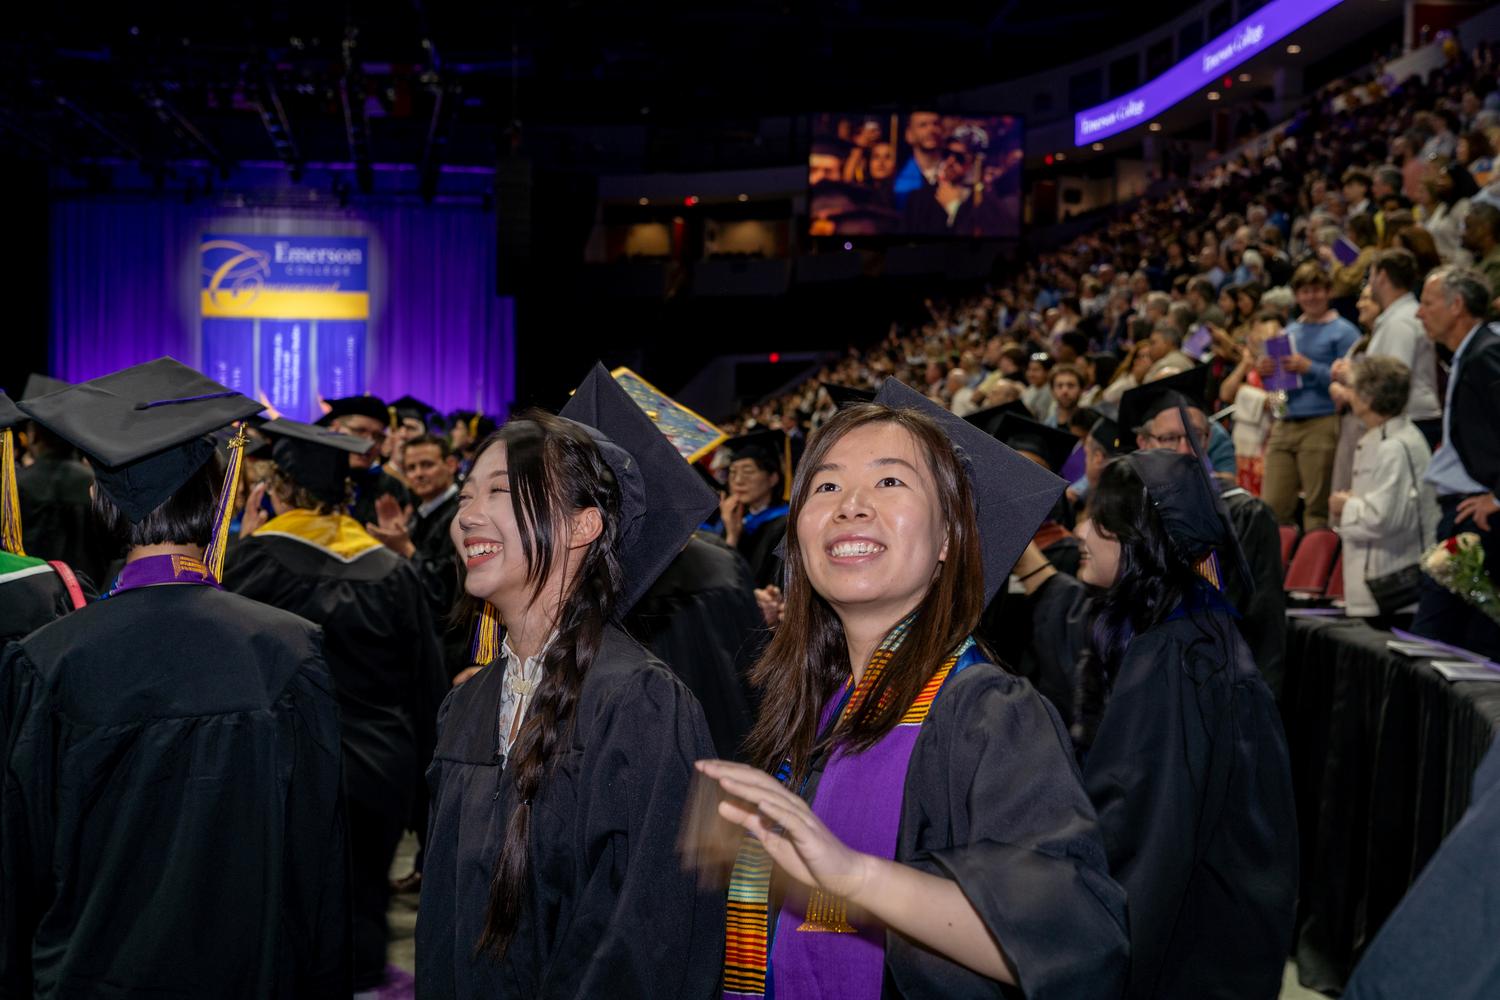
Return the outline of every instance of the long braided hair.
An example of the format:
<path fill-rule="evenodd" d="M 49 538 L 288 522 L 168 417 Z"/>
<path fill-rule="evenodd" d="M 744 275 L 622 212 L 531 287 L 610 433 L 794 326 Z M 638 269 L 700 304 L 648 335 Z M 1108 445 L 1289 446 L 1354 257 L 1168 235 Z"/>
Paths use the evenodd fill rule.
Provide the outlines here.
<path fill-rule="evenodd" d="M 510 816 L 490 887 L 485 926 L 476 950 L 502 958 L 517 928 L 531 878 L 529 840 L 533 804 L 558 757 L 569 741 L 583 680 L 598 653 L 604 629 L 613 616 L 623 576 L 617 550 L 621 490 L 597 443 L 578 425 L 544 412 L 528 411 L 485 439 L 475 456 L 498 444 L 504 444 L 511 495 L 529 583 L 538 598 L 554 572 L 574 572 L 574 582 L 564 596 L 555 626 L 557 634 L 543 655 L 541 680 L 507 761 L 514 789 Z M 567 524 L 574 513 L 597 507 L 604 529 L 587 548 L 575 568 L 568 566 Z"/>

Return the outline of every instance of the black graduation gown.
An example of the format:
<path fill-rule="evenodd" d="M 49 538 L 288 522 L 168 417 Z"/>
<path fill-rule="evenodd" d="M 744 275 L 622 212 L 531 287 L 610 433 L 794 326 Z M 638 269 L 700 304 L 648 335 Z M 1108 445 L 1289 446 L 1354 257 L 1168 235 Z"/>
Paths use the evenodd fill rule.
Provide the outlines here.
<path fill-rule="evenodd" d="M 1283 684 L 1286 637 L 1284 578 L 1280 553 L 1280 533 L 1275 517 L 1266 503 L 1243 489 L 1233 488 L 1221 494 L 1236 537 L 1245 555 L 1255 589 L 1250 592 L 1227 564 L 1221 566 L 1226 575 L 1226 595 L 1240 613 L 1239 628 L 1272 694 L 1279 698 Z"/>
<path fill-rule="evenodd" d="M 755 587 L 782 586 L 783 569 L 781 560 L 775 552 L 785 537 L 787 522 L 787 514 L 764 521 L 753 530 L 743 530 L 736 548 L 749 564 Z"/>
<path fill-rule="evenodd" d="M 409 529 L 409 536 L 416 550 L 411 559 L 421 579 L 431 607 L 434 623 L 438 631 L 444 664 L 450 679 L 469 665 L 472 624 L 464 622 L 456 623 L 450 621 L 457 597 L 460 579 L 458 558 L 449 531 L 450 525 L 459 507 L 456 493 L 425 516 L 415 511 Z"/>
<path fill-rule="evenodd" d="M 1028 630 L 1030 641 L 1022 661 L 1028 668 L 1027 676 L 1054 705 L 1069 727 L 1075 721 L 1078 692 L 1078 663 L 1089 641 L 1094 615 L 1091 591 L 1069 574 L 1060 572 L 1046 580 L 1024 600 L 1030 611 Z"/>
<path fill-rule="evenodd" d="M 1207 609 L 1171 619 L 1134 637 L 1128 645 L 1083 769 L 1085 785 L 1099 815 L 1112 873 L 1129 897 L 1132 965 L 1129 998 L 1262 999 L 1277 995 L 1293 933 L 1299 864 L 1295 812 L 1286 741 L 1274 701 L 1228 611 Z"/>
<path fill-rule="evenodd" d="M 131 590 L 86 607 L 8 646 L 0 660 L 0 750 L 4 755 L 4 784 L 0 794 L 0 996 L 51 998 L 164 997 L 326 997 L 349 994 L 346 865 L 336 708 L 316 626 L 284 612 L 201 585 L 168 585 Z"/>
<path fill-rule="evenodd" d="M 474 956 L 485 918 L 489 888 L 513 803 L 513 785 L 498 755 L 498 721 L 505 660 L 500 658 L 450 693 L 440 713 L 438 746 L 428 773 L 432 802 L 416 938 L 418 995 L 431 998 L 651 998 L 708 998 L 718 995 L 724 931 L 723 892 L 703 891 L 678 860 L 675 846 L 695 761 L 714 754 L 701 710 L 683 684 L 618 627 L 609 626 L 582 686 L 570 741 L 533 802 L 530 828 L 531 878 L 516 932 L 502 962 Z"/>
<path fill-rule="evenodd" d="M 17 466 L 16 475 L 23 532 L 23 546 L 28 555 L 46 560 L 59 560 L 94 580 L 104 580 L 108 558 L 92 520 L 90 488 L 94 480 L 91 471 L 78 460 L 43 456 L 28 466 Z"/>
<path fill-rule="evenodd" d="M 721 539 L 700 530 L 693 537 L 632 610 L 625 623 L 626 630 L 644 644 L 685 683 L 703 709 L 719 757 L 735 760 L 754 720 L 756 701 L 747 676 L 768 632 L 754 595 L 754 584 L 746 561 Z"/>
<path fill-rule="evenodd" d="M 437 706 L 448 686 L 429 606 L 414 567 L 387 548 L 375 545 L 348 562 L 329 550 L 295 538 L 256 533 L 243 541 L 226 567 L 225 586 L 238 593 L 297 614 L 323 627 L 327 660 L 338 700 L 350 829 L 355 945 L 355 988 L 378 986 L 384 969 L 389 868 L 402 831 L 407 827 L 421 771 L 431 754 Z"/>
<path fill-rule="evenodd" d="M 7 557 L 0 555 L 0 645 L 20 638 L 75 609 L 73 602 L 63 581 L 52 567 L 42 563 L 7 572 L 2 567 L 8 563 Z M 93 600 L 98 596 L 88 577 L 74 573 L 85 600 Z"/>
<path fill-rule="evenodd" d="M 1049 669 L 1050 661 L 1038 652 L 1038 643 L 1033 640 L 1033 612 L 1025 595 L 1011 593 L 1003 586 L 985 609 L 978 632 L 992 648 L 1002 652 L 1007 665 L 1018 675 L 1027 679 L 1058 711 L 1066 725 L 1071 724 L 1074 693 L 1069 672 L 1058 673 Z M 1044 536 L 1050 541 L 1041 551 L 1051 565 L 1063 573 L 1076 574 L 1080 559 L 1079 543 L 1073 535 L 1060 532 L 1055 524 Z"/>
<path fill-rule="evenodd" d="M 896 859 L 927 873 L 955 880 L 1014 966 L 1021 989 L 1006 988 L 890 931 L 886 939 L 886 977 L 882 996 L 955 1000 L 1024 996 L 1029 1000 L 1103 1000 L 1120 996 L 1128 967 L 1125 892 L 1110 878 L 1095 813 L 1081 785 L 1069 738 L 1054 710 L 1025 681 L 992 664 L 977 663 L 954 676 L 942 687 L 916 739 L 904 784 Z M 817 787 L 817 772 L 802 793 L 811 802 Z"/>

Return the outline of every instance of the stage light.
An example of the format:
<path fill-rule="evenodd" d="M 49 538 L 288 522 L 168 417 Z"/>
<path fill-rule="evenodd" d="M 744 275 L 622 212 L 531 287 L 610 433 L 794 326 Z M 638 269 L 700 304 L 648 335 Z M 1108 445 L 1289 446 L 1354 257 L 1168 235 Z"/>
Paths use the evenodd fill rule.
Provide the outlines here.
<path fill-rule="evenodd" d="M 737 196 L 737 200 L 740 202 L 749 202 L 749 195 L 745 193 L 742 193 Z"/>
<path fill-rule="evenodd" d="M 1103 142 L 1096 142 L 1091 145 L 1091 149 L 1096 152 L 1103 151 L 1104 147 Z"/>
<path fill-rule="evenodd" d="M 1217 91 L 1209 91 L 1206 96 L 1209 101 L 1218 101 L 1221 96 Z"/>
<path fill-rule="evenodd" d="M 1066 154 L 1063 152 L 1058 152 L 1055 157 L 1057 162 L 1063 162 L 1066 158 Z"/>
<path fill-rule="evenodd" d="M 1160 122 L 1152 122 L 1148 127 L 1149 131 L 1154 132 L 1161 132 L 1163 127 Z"/>
<path fill-rule="evenodd" d="M 1240 82 L 1250 82 L 1252 78 L 1251 74 L 1247 72 L 1240 73 L 1238 78 Z"/>
<path fill-rule="evenodd" d="M 1300 45 L 1296 44 L 1289 44 L 1286 48 L 1287 54 L 1292 55 L 1300 54 L 1302 50 Z"/>
<path fill-rule="evenodd" d="M 779 352 L 771 352 L 768 356 L 769 362 L 773 364 L 779 363 L 781 357 Z"/>
<path fill-rule="evenodd" d="M 638 204 L 641 206 L 648 206 L 650 202 L 649 198 L 645 197 L 640 197 L 638 200 Z"/>
<path fill-rule="evenodd" d="M 1233 81 L 1231 77 L 1227 76 L 1222 79 L 1222 84 L 1225 89 L 1231 88 L 1233 84 Z"/>
<path fill-rule="evenodd" d="M 1054 157 L 1051 153 L 1044 156 L 1044 164 L 1051 166 L 1054 162 Z"/>
<path fill-rule="evenodd" d="M 684 198 L 684 205 L 688 207 L 696 206 L 699 202 L 699 197 L 695 195 L 691 195 Z"/>
<path fill-rule="evenodd" d="M 852 251 L 853 247 L 852 242 L 845 242 L 842 247 L 847 251 Z"/>

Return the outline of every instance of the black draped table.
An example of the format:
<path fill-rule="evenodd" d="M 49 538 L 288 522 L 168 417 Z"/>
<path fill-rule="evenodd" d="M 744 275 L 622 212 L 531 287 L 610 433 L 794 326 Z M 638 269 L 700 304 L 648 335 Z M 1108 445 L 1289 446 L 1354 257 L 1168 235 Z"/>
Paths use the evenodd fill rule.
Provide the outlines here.
<path fill-rule="evenodd" d="M 1468 805 L 1473 774 L 1500 724 L 1500 683 L 1446 681 L 1426 660 L 1410 659 L 1386 649 L 1392 635 L 1351 619 L 1290 617 L 1282 709 L 1291 753 L 1301 847 L 1301 888 L 1295 953 L 1303 986 L 1337 994 L 1366 947 Z"/>

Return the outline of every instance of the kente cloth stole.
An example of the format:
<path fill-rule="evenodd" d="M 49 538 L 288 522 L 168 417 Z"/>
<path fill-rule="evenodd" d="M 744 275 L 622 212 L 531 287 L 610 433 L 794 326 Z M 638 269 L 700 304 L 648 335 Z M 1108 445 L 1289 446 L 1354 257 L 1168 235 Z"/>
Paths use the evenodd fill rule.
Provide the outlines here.
<path fill-rule="evenodd" d="M 774 984 L 791 976 L 799 996 L 809 962 L 824 966 L 818 978 L 842 979 L 858 996 L 865 980 L 883 975 L 883 929 L 859 929 L 847 920 L 847 902 L 836 896 L 813 889 L 801 915 L 784 906 L 779 914 L 775 946 L 777 961 L 791 966 L 770 976 L 769 897 L 773 863 L 760 842 L 747 834 L 743 839 L 733 868 L 728 893 L 723 997 L 727 1000 L 757 1000 L 774 995 Z M 834 750 L 822 776 L 813 804 L 815 813 L 852 848 L 894 859 L 904 780 L 912 746 L 939 690 L 951 674 L 982 658 L 971 637 L 939 666 L 892 732 L 866 753 L 849 756 Z M 822 731 L 858 711 L 904 639 L 911 618 L 906 619 L 881 643 L 852 694 L 848 682 L 823 710 Z M 777 771 L 777 779 L 786 784 L 792 767 L 788 758 Z M 826 982 L 806 986 L 827 996 Z M 887 794 L 871 794 L 871 789 L 881 789 Z M 787 939 L 801 939 L 787 947 Z"/>

